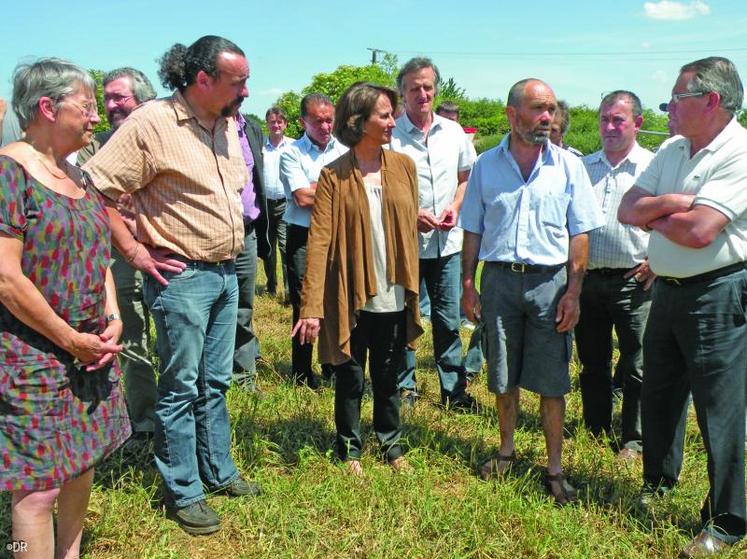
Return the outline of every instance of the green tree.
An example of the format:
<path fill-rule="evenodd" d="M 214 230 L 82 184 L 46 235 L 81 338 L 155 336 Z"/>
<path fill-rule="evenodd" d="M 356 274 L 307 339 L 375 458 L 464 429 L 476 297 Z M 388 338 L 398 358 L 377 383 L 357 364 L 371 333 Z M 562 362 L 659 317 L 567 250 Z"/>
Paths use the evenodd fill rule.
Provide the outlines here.
<path fill-rule="evenodd" d="M 96 85 L 95 95 L 99 117 L 100 117 L 100 121 L 94 128 L 95 133 L 106 131 L 110 129 L 110 126 L 106 114 L 103 96 L 103 80 L 104 72 L 101 70 L 93 69 L 89 69 L 88 72 L 93 79 Z"/>
<path fill-rule="evenodd" d="M 461 101 L 466 100 L 466 91 L 463 87 L 458 86 L 453 77 L 450 77 L 446 80 L 441 80 L 438 85 L 439 96 L 443 101 L 448 100 L 458 103 Z"/>

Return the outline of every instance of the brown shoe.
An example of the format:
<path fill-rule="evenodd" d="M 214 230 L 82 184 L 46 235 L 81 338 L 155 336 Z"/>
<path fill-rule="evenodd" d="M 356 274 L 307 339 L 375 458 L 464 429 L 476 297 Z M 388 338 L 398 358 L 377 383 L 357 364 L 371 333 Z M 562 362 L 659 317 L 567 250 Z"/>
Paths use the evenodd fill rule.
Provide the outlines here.
<path fill-rule="evenodd" d="M 623 462 L 633 462 L 637 461 L 641 458 L 642 454 L 641 452 L 634 449 L 628 448 L 624 448 L 617 453 L 617 459 Z"/>
<path fill-rule="evenodd" d="M 703 530 L 684 547 L 679 556 L 681 559 L 687 559 L 714 556 L 726 551 L 731 545 L 714 537 L 708 531 Z"/>
<path fill-rule="evenodd" d="M 510 455 L 506 456 L 500 454 L 496 454 L 482 465 L 479 472 L 480 478 L 484 481 L 488 481 L 493 478 L 500 478 L 508 471 L 516 460 L 516 454 L 514 450 Z"/>
<path fill-rule="evenodd" d="M 559 506 L 563 506 L 574 503 L 577 499 L 577 491 L 565 478 L 564 474 L 562 472 L 557 474 L 546 474 L 545 479 L 545 486 L 549 495 L 553 496 L 557 505 Z"/>
<path fill-rule="evenodd" d="M 389 460 L 389 464 L 395 473 L 409 473 L 413 471 L 412 467 L 409 463 L 404 456 L 400 456 L 392 460 Z"/>

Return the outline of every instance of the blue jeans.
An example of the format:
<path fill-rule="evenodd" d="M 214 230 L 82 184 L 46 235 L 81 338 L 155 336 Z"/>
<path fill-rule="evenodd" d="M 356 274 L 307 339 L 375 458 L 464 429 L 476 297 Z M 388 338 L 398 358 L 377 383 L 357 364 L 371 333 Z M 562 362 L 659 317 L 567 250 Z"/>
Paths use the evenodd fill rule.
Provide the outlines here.
<path fill-rule="evenodd" d="M 434 359 L 441 387 L 441 401 L 457 399 L 464 394 L 466 385 L 465 371 L 462 362 L 462 345 L 459 333 L 460 325 L 460 315 L 459 308 L 461 271 L 460 252 L 449 256 L 433 259 L 420 259 L 419 264 L 420 276 L 425 282 L 431 303 L 431 317 L 434 351 Z M 415 351 L 407 348 L 405 358 L 405 368 L 399 375 L 399 390 L 416 390 L 415 370 L 416 366 Z"/>
<path fill-rule="evenodd" d="M 244 247 L 235 260 L 236 276 L 238 284 L 238 306 L 235 341 L 235 349 L 233 359 L 234 381 L 241 386 L 253 382 L 256 371 L 256 359 L 259 354 L 259 341 L 253 329 L 253 307 L 255 295 L 257 263 L 257 241 L 256 232 L 251 221 L 245 220 L 245 232 Z"/>
<path fill-rule="evenodd" d="M 203 481 L 211 491 L 227 486 L 240 475 L 230 455 L 231 435 L 225 396 L 231 378 L 237 310 L 238 290 L 234 262 L 214 263 L 187 261 L 187 268 L 179 274 L 161 272 L 170 284 L 164 287 L 149 275 L 144 278 L 144 299 L 155 321 L 160 369 L 154 443 L 155 461 L 168 493 L 167 501 L 170 506 L 182 507 L 204 499 Z"/>

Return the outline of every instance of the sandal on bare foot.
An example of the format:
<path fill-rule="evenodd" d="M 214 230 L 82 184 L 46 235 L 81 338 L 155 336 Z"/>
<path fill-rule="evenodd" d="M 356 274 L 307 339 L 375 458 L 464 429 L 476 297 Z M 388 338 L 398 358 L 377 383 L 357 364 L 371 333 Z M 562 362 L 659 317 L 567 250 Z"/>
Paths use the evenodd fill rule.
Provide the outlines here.
<path fill-rule="evenodd" d="M 400 456 L 392 460 L 389 460 L 389 464 L 393 470 L 397 473 L 407 473 L 412 472 L 413 468 L 405 458 L 404 456 Z"/>
<path fill-rule="evenodd" d="M 555 503 L 559 506 L 563 506 L 574 503 L 577 499 L 577 491 L 566 479 L 562 472 L 557 474 L 545 474 L 545 486 L 549 495 L 553 496 Z"/>
<path fill-rule="evenodd" d="M 516 460 L 516 453 L 513 452 L 508 456 L 497 454 L 482 464 L 479 474 L 481 479 L 484 481 L 488 481 L 492 478 L 498 478 L 504 475 L 511 467 Z"/>
<path fill-rule="evenodd" d="M 352 475 L 357 476 L 363 476 L 363 469 L 360 461 L 356 459 L 352 459 L 345 462 L 348 470 Z"/>

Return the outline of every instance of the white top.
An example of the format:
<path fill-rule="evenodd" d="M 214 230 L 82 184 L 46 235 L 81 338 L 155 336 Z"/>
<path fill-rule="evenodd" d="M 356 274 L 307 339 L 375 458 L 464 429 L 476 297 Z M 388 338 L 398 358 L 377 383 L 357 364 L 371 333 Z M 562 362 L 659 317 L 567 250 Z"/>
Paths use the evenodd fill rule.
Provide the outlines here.
<path fill-rule="evenodd" d="M 268 200 L 274 200 L 285 199 L 285 192 L 283 184 L 280 177 L 280 156 L 283 150 L 294 141 L 292 138 L 284 136 L 278 146 L 274 146 L 268 138 L 262 148 L 263 158 L 263 171 L 265 190 L 265 195 Z"/>
<path fill-rule="evenodd" d="M 458 123 L 433 114 L 433 121 L 426 138 L 420 129 L 416 127 L 405 113 L 396 120 L 396 127 L 392 134 L 390 149 L 410 156 L 415 162 L 418 174 L 419 196 L 419 208 L 430 210 L 437 218 L 454 199 L 458 184 L 458 172 L 470 170 L 475 160 L 474 150 L 468 137 Z M 418 232 L 420 258 L 431 259 L 450 255 L 461 251 L 463 234 L 461 228 L 455 226 L 450 232 L 435 230 L 425 233 Z"/>
<path fill-rule="evenodd" d="M 663 144 L 648 167 L 635 184 L 653 195 L 672 193 L 695 194 L 694 205 L 706 205 L 719 211 L 729 218 L 730 222 L 711 244 L 701 249 L 690 248 L 674 243 L 656 231 L 651 232 L 648 253 L 650 266 L 657 275 L 684 278 L 704 273 L 747 260 L 747 132 L 734 118 L 709 145 L 690 157 L 690 141 L 681 136 L 675 136 Z"/>
<path fill-rule="evenodd" d="M 594 192 L 604 215 L 605 225 L 601 228 L 589 231 L 589 255 L 588 266 L 590 270 L 601 268 L 632 268 L 644 261 L 646 257 L 649 238 L 648 233 L 641 228 L 620 223 L 617 218 L 617 212 L 623 196 L 635 183 L 640 175 L 654 157 L 653 153 L 643 148 L 636 142 L 631 151 L 617 166 L 613 167 L 602 150 L 581 158 L 590 177 Z"/>
<path fill-rule="evenodd" d="M 282 151 L 280 158 L 280 172 L 288 202 L 283 218 L 286 223 L 309 228 L 310 223 L 312 207 L 302 208 L 297 205 L 291 193 L 301 188 L 309 188 L 311 184 L 317 182 L 321 169 L 327 164 L 332 162 L 348 151 L 348 148 L 333 137 L 322 152 L 305 133 L 301 138 L 293 142 Z"/>
<path fill-rule="evenodd" d="M 363 310 L 378 313 L 402 311 L 405 306 L 405 292 L 402 286 L 388 283 L 386 273 L 386 249 L 382 213 L 382 189 L 381 185 L 369 183 L 364 180 L 364 184 L 369 204 L 373 250 L 375 276 L 377 281 L 377 295 L 367 300 Z"/>

